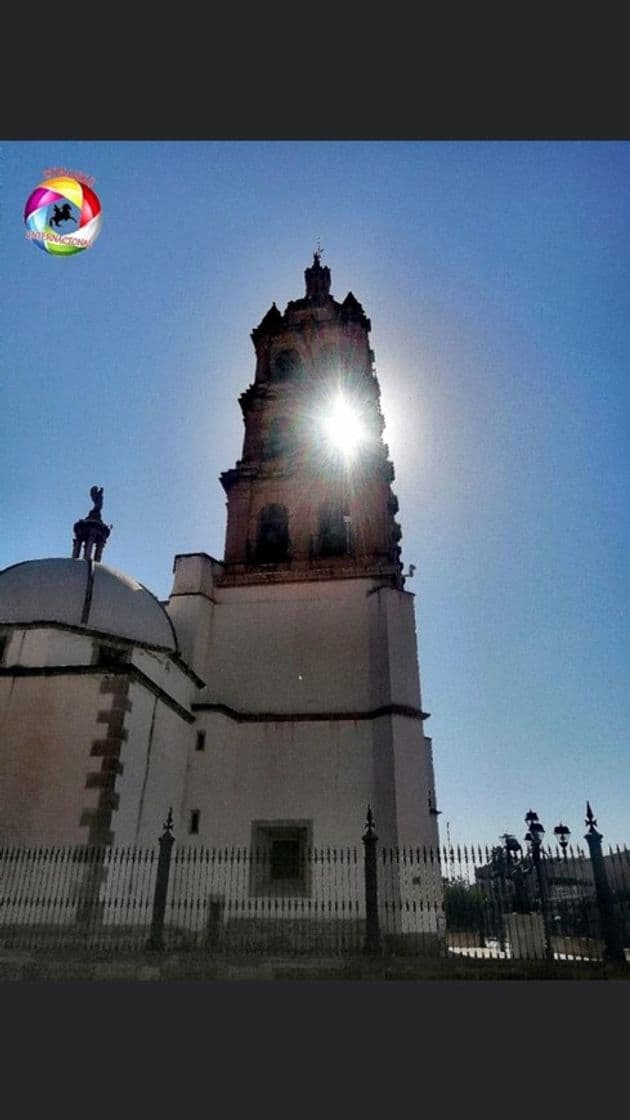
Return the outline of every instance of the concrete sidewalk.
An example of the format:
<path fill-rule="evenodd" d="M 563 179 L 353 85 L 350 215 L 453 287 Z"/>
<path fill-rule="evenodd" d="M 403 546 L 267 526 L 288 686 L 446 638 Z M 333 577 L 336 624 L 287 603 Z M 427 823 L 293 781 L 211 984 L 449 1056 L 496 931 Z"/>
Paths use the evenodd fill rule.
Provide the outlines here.
<path fill-rule="evenodd" d="M 1 950 L 0 955 L 0 980 L 13 981 L 19 980 L 74 981 L 78 980 L 135 981 L 173 980 L 260 981 L 295 980 L 386 981 L 435 980 L 630 979 L 630 965 L 606 965 L 600 962 L 553 961 L 475 960 L 467 958 L 370 957 L 366 956 L 318 958 L 308 957 L 213 956 L 199 952 L 122 954 L 49 952 L 33 950 Z"/>

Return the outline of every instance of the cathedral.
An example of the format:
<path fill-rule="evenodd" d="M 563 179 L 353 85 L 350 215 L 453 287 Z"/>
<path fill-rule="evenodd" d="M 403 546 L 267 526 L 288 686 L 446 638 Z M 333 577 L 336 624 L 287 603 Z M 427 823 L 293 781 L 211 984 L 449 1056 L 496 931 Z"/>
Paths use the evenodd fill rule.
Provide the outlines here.
<path fill-rule="evenodd" d="M 136 580 L 103 562 L 109 529 L 102 518 L 103 490 L 92 487 L 92 508 L 76 524 L 68 557 L 26 560 L 0 572 L 0 845 L 154 845 L 171 807 L 177 843 L 274 847 L 288 858 L 314 845 L 356 845 L 370 804 L 381 843 L 389 846 L 438 846 L 431 740 L 424 733 L 413 601 L 403 570 L 393 468 L 383 437 L 384 423 L 366 313 L 351 291 L 340 303 L 330 294 L 331 276 L 317 252 L 305 272 L 306 292 L 281 311 L 273 303 L 251 335 L 255 353 L 254 379 L 239 398 L 245 428 L 240 459 L 220 476 L 228 511 L 223 559 L 201 552 L 174 556 L 172 592 L 164 604 Z"/>

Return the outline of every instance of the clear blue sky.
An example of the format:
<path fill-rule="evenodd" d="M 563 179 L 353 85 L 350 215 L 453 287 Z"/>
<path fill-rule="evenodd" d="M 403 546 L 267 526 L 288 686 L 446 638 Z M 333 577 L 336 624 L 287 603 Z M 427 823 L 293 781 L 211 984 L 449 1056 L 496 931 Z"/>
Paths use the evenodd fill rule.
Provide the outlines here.
<path fill-rule="evenodd" d="M 196 550 L 222 556 L 225 508 L 218 475 L 241 455 L 242 423 L 237 398 L 254 377 L 250 333 L 274 299 L 280 307 L 303 294 L 303 272 L 320 237 L 337 299 L 352 289 L 369 316 L 403 527 L 403 560 L 414 565 L 423 701 L 433 742 L 442 838 L 489 842 L 507 830 L 523 837 L 525 811 L 534 807 L 550 835 L 561 817 L 581 839 L 586 797 L 590 798 L 608 842 L 630 842 L 630 691 L 628 687 L 629 417 L 630 144 L 598 142 L 23 142 L 4 144 L 2 155 L 2 522 L 0 567 L 33 557 L 70 555 L 72 522 L 87 512 L 91 484 L 105 487 L 104 518 L 115 524 L 104 559 L 167 598 L 174 554 Z M 94 249 L 70 258 L 52 258 L 25 239 L 22 217 L 25 199 L 51 165 L 93 174 L 105 217 Z"/>

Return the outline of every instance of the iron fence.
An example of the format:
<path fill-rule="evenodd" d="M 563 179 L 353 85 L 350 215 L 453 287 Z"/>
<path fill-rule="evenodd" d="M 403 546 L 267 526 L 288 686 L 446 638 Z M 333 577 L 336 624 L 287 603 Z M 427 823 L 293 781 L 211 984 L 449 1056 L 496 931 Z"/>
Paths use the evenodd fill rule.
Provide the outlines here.
<path fill-rule="evenodd" d="M 385 848 L 368 832 L 361 847 L 315 847 L 303 850 L 290 866 L 282 865 L 267 848 L 178 846 L 168 832 L 155 848 L 116 847 L 12 848 L 0 850 L 0 948 L 46 947 L 136 951 L 148 947 L 220 953 L 340 955 L 368 952 L 504 959 L 604 960 L 630 958 L 630 853 L 626 847 L 601 855 L 611 908 L 603 913 L 598 881 L 602 869 L 581 848 L 544 849 L 537 867 L 531 860 L 507 858 L 503 849 L 487 847 Z"/>
<path fill-rule="evenodd" d="M 152 848 L 81 846 L 12 848 L 0 850 L 0 945 L 8 948 L 57 947 L 138 949 L 146 942 L 150 926 L 156 882 L 157 850 Z"/>
<path fill-rule="evenodd" d="M 277 876 L 270 851 L 256 848 L 180 849 L 174 853 L 172 887 L 168 894 L 164 923 L 166 944 L 171 947 L 203 946 L 217 952 L 277 952 L 334 954 L 360 951 L 363 946 L 365 914 L 362 853 L 353 848 L 321 847 L 306 850 L 301 856 L 292 878 Z"/>

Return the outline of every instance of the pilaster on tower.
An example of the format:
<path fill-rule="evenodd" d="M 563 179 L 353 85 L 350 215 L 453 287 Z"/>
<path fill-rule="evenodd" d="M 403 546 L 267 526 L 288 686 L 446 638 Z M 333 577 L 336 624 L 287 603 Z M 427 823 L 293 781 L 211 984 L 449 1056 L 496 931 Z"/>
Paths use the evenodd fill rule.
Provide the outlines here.
<path fill-rule="evenodd" d="M 305 269 L 306 296 L 289 302 L 282 313 L 274 302 L 251 335 L 256 355 L 255 380 L 239 398 L 245 427 L 242 455 L 234 467 L 220 477 L 228 498 L 224 583 L 247 583 L 377 576 L 390 586 L 403 588 L 399 526 L 394 517 L 399 505 L 390 487 L 395 475 L 382 436 L 384 423 L 380 407 L 380 392 L 369 342 L 370 320 L 351 291 L 340 304 L 330 293 L 331 274 L 316 251 L 311 265 Z"/>

